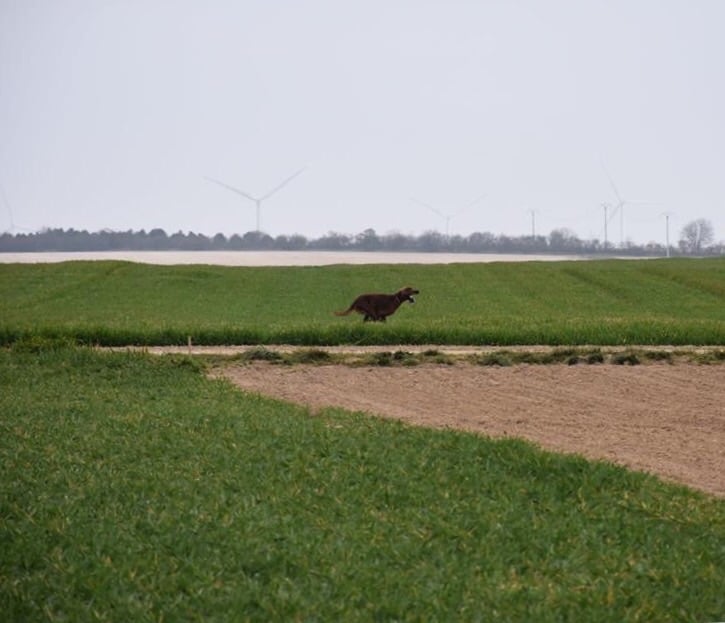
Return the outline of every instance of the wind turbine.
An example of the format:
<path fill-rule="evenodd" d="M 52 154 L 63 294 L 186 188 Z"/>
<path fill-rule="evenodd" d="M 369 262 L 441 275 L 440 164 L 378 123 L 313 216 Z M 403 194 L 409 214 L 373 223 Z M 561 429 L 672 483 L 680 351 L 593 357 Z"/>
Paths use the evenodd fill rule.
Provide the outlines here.
<path fill-rule="evenodd" d="M 16 226 L 14 220 L 13 212 L 10 204 L 5 193 L 4 186 L 0 183 L 0 196 L 2 196 L 3 203 L 5 204 L 9 218 L 10 228 L 7 233 L 13 234 L 14 235 L 16 231 L 30 232 L 32 230 L 25 228 Z"/>
<path fill-rule="evenodd" d="M 308 167 L 304 167 L 287 178 L 265 194 L 261 196 L 256 197 L 242 190 L 218 180 L 205 176 L 205 179 L 219 185 L 244 197 L 255 203 L 256 207 L 256 232 L 260 232 L 260 219 L 261 205 L 263 201 L 271 197 L 304 171 Z"/>
<path fill-rule="evenodd" d="M 617 201 L 614 205 L 614 207 L 607 220 L 607 210 L 608 206 L 604 204 L 605 212 L 605 249 L 607 242 L 607 226 L 612 219 L 619 213 L 620 219 L 620 247 L 623 247 L 624 237 L 624 208 L 626 201 L 621 196 L 612 178 L 603 162 L 602 161 L 602 166 L 614 193 Z"/>
<path fill-rule="evenodd" d="M 411 197 L 410 200 L 430 210 L 445 220 L 445 235 L 447 239 L 449 236 L 449 226 L 451 220 L 470 208 L 484 198 L 486 194 L 480 196 L 462 208 L 462 209 L 455 213 L 444 213 L 430 205 L 417 199 Z"/>
<path fill-rule="evenodd" d="M 620 222 L 620 248 L 624 248 L 624 207 L 628 204 L 645 204 L 649 202 L 638 200 L 624 199 L 619 192 L 617 187 L 614 182 L 602 159 L 601 164 L 603 169 L 617 200 L 613 207 L 614 208 L 609 215 L 607 220 L 607 206 L 602 204 L 605 208 L 605 245 L 606 247 L 607 227 L 608 224 L 618 213 Z"/>

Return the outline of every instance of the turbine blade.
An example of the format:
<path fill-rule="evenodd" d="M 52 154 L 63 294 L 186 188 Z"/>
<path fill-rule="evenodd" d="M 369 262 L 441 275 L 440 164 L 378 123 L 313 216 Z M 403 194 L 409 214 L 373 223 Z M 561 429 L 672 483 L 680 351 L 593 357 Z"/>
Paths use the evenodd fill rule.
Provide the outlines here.
<path fill-rule="evenodd" d="M 444 214 L 432 206 L 426 203 L 411 197 L 410 200 L 417 204 L 430 210 L 439 216 L 443 218 L 449 218 L 448 215 Z"/>
<path fill-rule="evenodd" d="M 613 190 L 616 197 L 620 204 L 623 204 L 624 202 L 607 168 L 604 163 L 603 158 L 601 161 L 601 165 L 604 172 Z"/>
<path fill-rule="evenodd" d="M 625 202 L 621 202 L 616 205 L 612 211 L 608 215 L 607 219 L 607 223 L 610 223 L 619 212 L 622 207 L 623 207 L 624 203 Z"/>
<path fill-rule="evenodd" d="M 254 197 L 244 191 L 229 185 L 225 183 L 215 179 L 205 176 L 204 176 L 206 180 L 210 181 L 238 194 L 239 194 L 252 201 L 256 202 L 257 198 Z"/>
<path fill-rule="evenodd" d="M 0 196 L 3 200 L 3 204 L 4 204 L 10 216 L 11 221 L 11 225 L 12 223 L 13 215 L 11 207 L 9 202 L 5 193 L 4 187 L 1 183 L 0 186 Z"/>
<path fill-rule="evenodd" d="M 303 168 L 299 170 L 292 175 L 286 179 L 273 189 L 261 197 L 259 200 L 262 201 L 268 198 L 280 190 L 295 178 L 300 175 L 304 171 L 305 171 L 307 167 L 303 167 Z"/>
<path fill-rule="evenodd" d="M 486 197 L 487 195 L 485 192 L 484 194 L 480 196 L 468 204 L 463 208 L 463 210 L 467 210 L 468 209 Z"/>
<path fill-rule="evenodd" d="M 6 208 L 9 217 L 10 225 L 10 232 L 13 232 L 17 229 L 23 229 L 21 228 L 17 228 L 14 221 L 14 216 L 12 208 L 7 198 L 4 187 L 1 183 L 0 186 L 0 196 L 2 196 L 3 202 Z M 28 229 L 23 231 L 29 231 Z"/>
<path fill-rule="evenodd" d="M 448 215 L 442 215 L 448 218 L 454 218 L 466 212 L 467 211 L 486 196 L 486 194 L 484 194 L 474 200 L 456 212 L 452 214 Z"/>

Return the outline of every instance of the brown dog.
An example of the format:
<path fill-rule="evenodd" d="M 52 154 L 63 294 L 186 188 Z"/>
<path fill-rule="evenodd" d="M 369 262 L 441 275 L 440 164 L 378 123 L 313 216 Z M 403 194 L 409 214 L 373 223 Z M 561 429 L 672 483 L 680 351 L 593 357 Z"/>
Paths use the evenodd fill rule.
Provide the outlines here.
<path fill-rule="evenodd" d="M 413 295 L 419 294 L 419 290 L 414 289 L 410 287 L 406 287 L 393 294 L 362 294 L 356 298 L 347 310 L 333 313 L 338 316 L 344 316 L 349 314 L 354 311 L 364 315 L 364 321 L 378 321 L 385 322 L 387 316 L 392 315 L 404 301 L 409 301 L 411 304 L 415 302 Z"/>

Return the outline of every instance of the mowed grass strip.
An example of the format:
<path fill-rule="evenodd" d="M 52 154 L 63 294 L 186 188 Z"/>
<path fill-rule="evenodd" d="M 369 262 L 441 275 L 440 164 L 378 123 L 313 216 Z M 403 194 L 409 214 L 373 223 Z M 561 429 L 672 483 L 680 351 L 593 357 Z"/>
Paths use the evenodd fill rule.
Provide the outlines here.
<path fill-rule="evenodd" d="M 62 348 L 32 352 L 0 350 L 0 606 L 4 620 L 212 621 L 369 620 L 719 621 L 725 612 L 725 502 L 609 465 L 545 453 L 521 441 L 493 441 L 470 434 L 427 430 L 332 409 L 314 417 L 299 407 L 239 392 L 225 382 L 208 380 L 192 359 Z"/>
<path fill-rule="evenodd" d="M 446 265 L 407 265 L 249 268 L 206 266 L 156 266 L 119 262 L 74 262 L 40 265 L 0 265 L 0 343 L 9 344 L 26 337 L 65 338 L 81 343 L 107 345 L 184 345 L 190 337 L 195 344 L 261 344 L 286 343 L 307 346 L 339 344 L 546 344 L 555 345 L 698 344 L 725 345 L 725 259 L 672 259 L 668 260 L 499 263 Z M 386 323 L 363 323 L 357 314 L 339 319 L 332 311 L 345 309 L 358 294 L 371 291 L 393 292 L 408 283 L 421 290 L 417 305 L 404 304 Z"/>

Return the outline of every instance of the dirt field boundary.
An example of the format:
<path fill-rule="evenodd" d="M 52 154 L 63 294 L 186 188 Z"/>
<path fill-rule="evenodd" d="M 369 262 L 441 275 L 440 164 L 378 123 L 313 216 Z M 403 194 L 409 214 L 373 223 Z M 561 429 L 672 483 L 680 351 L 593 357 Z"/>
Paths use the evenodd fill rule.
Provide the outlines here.
<path fill-rule="evenodd" d="M 427 427 L 460 429 L 495 437 L 521 437 L 552 451 L 580 454 L 588 458 L 610 461 L 725 498 L 725 365 L 655 363 L 636 366 L 612 365 L 544 365 L 486 366 L 461 363 L 454 365 L 423 364 L 411 366 L 277 365 L 267 362 L 253 361 L 219 365 L 212 374 L 226 379 L 242 389 L 306 405 L 314 412 L 327 407 L 338 407 L 388 417 Z"/>

